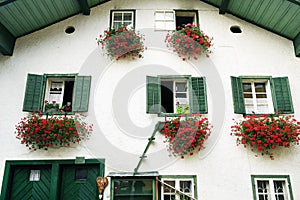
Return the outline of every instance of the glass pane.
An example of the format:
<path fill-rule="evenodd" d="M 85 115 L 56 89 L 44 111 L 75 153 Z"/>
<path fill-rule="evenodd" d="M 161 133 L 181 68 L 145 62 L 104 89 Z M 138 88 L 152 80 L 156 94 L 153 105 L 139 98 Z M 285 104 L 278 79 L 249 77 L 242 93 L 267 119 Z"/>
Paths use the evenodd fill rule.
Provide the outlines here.
<path fill-rule="evenodd" d="M 122 13 L 114 13 L 114 15 L 113 20 L 116 21 L 122 21 Z"/>
<path fill-rule="evenodd" d="M 265 83 L 257 83 L 253 84 L 255 85 L 255 91 L 258 92 L 266 92 Z"/>
<path fill-rule="evenodd" d="M 256 98 L 267 98 L 267 95 L 265 94 L 256 94 Z"/>
<path fill-rule="evenodd" d="M 187 98 L 187 94 L 185 93 L 176 93 L 176 98 Z"/>
<path fill-rule="evenodd" d="M 164 181 L 164 183 L 166 183 L 166 184 L 164 184 L 164 186 L 163 186 L 163 191 L 164 191 L 164 193 L 174 193 L 176 191 L 173 188 L 175 188 L 175 181 Z M 169 184 L 171 187 L 168 187 Z M 173 187 L 172 189 L 171 187 Z M 166 185 L 166 184 L 168 184 Z"/>
<path fill-rule="evenodd" d="M 157 22 L 159 21 L 155 22 L 155 29 L 164 30 L 165 28 L 165 22 Z"/>
<path fill-rule="evenodd" d="M 124 19 L 122 20 L 127 21 L 132 21 L 132 13 L 124 13 Z"/>
<path fill-rule="evenodd" d="M 165 30 L 171 30 L 175 29 L 175 22 L 173 21 L 169 22 L 166 22 L 165 25 Z"/>
<path fill-rule="evenodd" d="M 164 15 L 166 15 L 162 12 L 155 12 L 155 20 L 164 20 Z"/>
<path fill-rule="evenodd" d="M 152 194 L 153 189 L 152 186 L 152 180 L 134 180 L 130 179 L 128 180 L 114 180 L 114 192 L 116 195 L 121 194 L 129 194 L 133 195 L 144 194 Z"/>
<path fill-rule="evenodd" d="M 40 170 L 30 170 L 29 182 L 30 181 L 40 181 Z"/>
<path fill-rule="evenodd" d="M 172 12 L 165 12 L 165 20 L 174 20 L 174 13 Z"/>
<path fill-rule="evenodd" d="M 176 92 L 186 92 L 187 91 L 187 87 L 186 83 L 178 83 L 177 81 L 176 86 Z"/>
<path fill-rule="evenodd" d="M 164 199 L 162 200 L 175 200 L 175 195 L 164 195 Z"/>
<path fill-rule="evenodd" d="M 191 181 L 180 181 L 180 190 L 185 193 L 191 193 Z"/>
<path fill-rule="evenodd" d="M 259 200 L 269 200 L 268 195 L 259 195 Z"/>
<path fill-rule="evenodd" d="M 116 29 L 117 29 L 123 24 L 120 22 L 114 22 L 113 24 L 113 28 Z"/>
<path fill-rule="evenodd" d="M 244 98 L 252 98 L 252 93 L 244 93 Z"/>
<path fill-rule="evenodd" d="M 283 188 L 284 190 L 284 184 L 285 186 L 284 182 L 285 183 L 284 181 L 274 181 L 274 189 L 276 193 L 284 193 Z"/>
<path fill-rule="evenodd" d="M 75 174 L 75 181 L 83 181 L 87 180 L 88 171 L 87 169 L 81 168 L 82 169 L 78 168 L 80 169 L 76 169 Z"/>
<path fill-rule="evenodd" d="M 243 83 L 243 91 L 246 92 L 252 92 L 251 85 L 251 83 Z"/>

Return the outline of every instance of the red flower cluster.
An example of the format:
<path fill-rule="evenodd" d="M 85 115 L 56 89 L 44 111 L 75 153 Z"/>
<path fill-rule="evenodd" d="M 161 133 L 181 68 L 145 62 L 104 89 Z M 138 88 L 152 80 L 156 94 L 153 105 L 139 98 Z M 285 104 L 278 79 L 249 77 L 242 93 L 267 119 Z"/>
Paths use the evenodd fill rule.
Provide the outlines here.
<path fill-rule="evenodd" d="M 141 54 L 144 50 L 144 42 L 143 44 L 144 38 L 142 34 L 136 33 L 133 29 L 129 29 L 125 26 L 122 26 L 116 30 L 114 29 L 105 30 L 104 35 L 100 35 L 98 41 L 97 39 L 98 45 L 102 45 L 102 48 L 106 47 L 105 48 L 107 55 L 112 59 L 117 59 L 128 57 L 137 58 L 135 57 L 141 58 L 143 54 Z"/>
<path fill-rule="evenodd" d="M 53 116 L 49 118 L 43 118 L 42 114 L 33 113 L 33 114 L 27 117 L 22 118 L 20 122 L 16 126 L 16 138 L 20 140 L 22 144 L 26 144 L 26 148 L 27 147 L 34 150 L 39 149 L 43 149 L 47 150 L 48 147 L 59 146 L 70 146 L 71 143 L 79 143 L 83 140 L 87 139 L 91 133 L 93 129 L 93 125 L 89 125 L 83 121 L 83 115 L 77 115 L 69 117 L 63 116 Z"/>
<path fill-rule="evenodd" d="M 253 115 L 246 116 L 243 121 L 235 121 L 235 125 L 231 126 L 231 135 L 236 136 L 237 140 L 236 141 L 238 145 L 241 144 L 245 147 L 250 146 L 253 150 L 255 149 L 263 155 L 265 154 L 269 155 L 271 159 L 274 159 L 273 155 L 269 151 L 276 148 L 279 146 L 285 147 L 289 147 L 294 144 L 299 144 L 300 128 L 300 123 L 296 119 L 289 115 L 285 116 L 278 114 L 270 114 L 268 115 L 263 115 L 259 116 Z"/>
<path fill-rule="evenodd" d="M 165 135 L 166 140 L 169 144 L 168 145 L 168 150 L 176 157 L 180 155 L 183 159 L 185 154 L 193 155 L 194 151 L 196 150 L 200 151 L 204 146 L 204 142 L 209 136 L 211 132 L 211 126 L 207 118 L 205 118 L 200 115 L 188 115 L 183 118 L 179 117 L 171 120 L 170 121 L 166 121 L 161 131 L 161 133 Z"/>
<path fill-rule="evenodd" d="M 199 56 L 203 54 L 207 56 L 213 52 L 209 49 L 212 45 L 212 38 L 204 34 L 204 33 L 201 29 L 200 31 L 200 26 L 199 24 L 195 25 L 187 24 L 182 28 L 178 27 L 179 29 L 180 30 L 175 30 L 170 33 L 168 33 L 165 39 L 166 44 L 167 42 L 167 47 L 171 48 L 175 52 L 181 57 L 183 57 L 183 60 L 186 60 L 186 58 L 190 59 L 191 58 L 198 59 L 198 55 Z"/>

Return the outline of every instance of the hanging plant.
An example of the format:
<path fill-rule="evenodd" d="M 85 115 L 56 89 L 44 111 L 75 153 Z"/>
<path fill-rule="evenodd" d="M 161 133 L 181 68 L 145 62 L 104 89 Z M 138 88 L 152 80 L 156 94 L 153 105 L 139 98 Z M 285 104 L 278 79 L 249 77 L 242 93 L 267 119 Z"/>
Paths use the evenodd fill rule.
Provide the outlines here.
<path fill-rule="evenodd" d="M 246 116 L 244 119 L 239 121 L 235 120 L 233 126 L 231 126 L 231 135 L 237 137 L 236 141 L 237 145 L 242 144 L 245 148 L 250 147 L 254 151 L 261 153 L 261 155 L 269 155 L 271 159 L 274 159 L 272 152 L 272 150 L 281 147 L 289 148 L 290 146 L 299 144 L 300 137 L 300 123 L 293 116 L 289 115 L 285 116 L 280 114 L 268 114 L 259 116 L 253 115 Z"/>
<path fill-rule="evenodd" d="M 90 125 L 84 122 L 84 115 L 78 115 L 67 117 L 68 116 L 58 115 L 52 116 L 45 118 L 39 113 L 34 113 L 26 117 L 22 118 L 20 122 L 16 126 L 16 130 L 15 134 L 17 139 L 21 140 L 21 144 L 24 144 L 31 150 L 43 149 L 46 150 L 50 147 L 70 146 L 73 143 L 79 143 L 82 141 L 87 139 L 93 130 L 93 125 Z"/>
<path fill-rule="evenodd" d="M 103 35 L 101 34 L 97 40 L 98 45 L 101 45 L 103 49 L 105 49 L 106 53 L 112 60 L 115 59 L 117 60 L 121 58 L 131 57 L 133 59 L 142 57 L 142 53 L 145 49 L 144 44 L 144 36 L 138 32 L 137 32 L 132 28 L 127 28 L 125 25 L 121 25 L 118 29 L 109 29 L 105 30 Z"/>
<path fill-rule="evenodd" d="M 168 33 L 165 39 L 166 44 L 167 42 L 167 47 L 169 48 L 178 54 L 184 60 L 192 58 L 197 59 L 201 55 L 205 55 L 208 57 L 212 52 L 210 49 L 212 45 L 212 39 L 214 39 L 208 36 L 200 29 L 200 25 L 198 23 L 197 25 L 191 24 L 187 24 L 182 27 L 178 27 L 178 30 L 174 30 L 170 33 Z"/>
<path fill-rule="evenodd" d="M 176 157 L 181 156 L 183 159 L 186 154 L 191 156 L 196 152 L 194 151 L 199 151 L 204 148 L 204 143 L 209 136 L 211 132 L 212 127 L 206 118 L 201 115 L 185 115 L 185 117 L 180 117 L 174 118 L 170 120 L 165 121 L 163 128 L 160 132 L 165 135 L 165 140 L 168 144 L 168 150 L 172 155 Z"/>

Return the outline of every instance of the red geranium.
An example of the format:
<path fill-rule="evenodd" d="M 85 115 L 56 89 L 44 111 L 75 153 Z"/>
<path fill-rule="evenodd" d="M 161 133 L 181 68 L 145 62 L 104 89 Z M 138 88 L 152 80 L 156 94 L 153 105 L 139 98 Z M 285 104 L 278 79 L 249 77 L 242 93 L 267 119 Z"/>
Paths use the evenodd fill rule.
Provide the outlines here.
<path fill-rule="evenodd" d="M 167 47 L 168 47 L 178 54 L 179 56 L 183 58 L 183 60 L 186 60 L 186 58 L 190 59 L 191 58 L 198 59 L 199 56 L 203 54 L 207 56 L 212 52 L 210 49 L 212 45 L 212 40 L 213 39 L 208 36 L 200 29 L 200 25 L 188 24 L 183 27 L 182 28 L 178 27 L 179 29 L 167 34 L 165 41 L 167 43 Z"/>
<path fill-rule="evenodd" d="M 59 146 L 70 146 L 71 143 L 79 143 L 83 140 L 87 139 L 91 133 L 93 129 L 93 125 L 90 125 L 83 121 L 83 115 L 77 115 L 69 117 L 60 115 L 58 116 L 52 116 L 49 118 L 43 118 L 42 114 L 34 113 L 29 116 L 22 118 L 20 122 L 16 125 L 16 129 L 17 139 L 21 140 L 21 143 L 24 144 L 30 149 L 36 150 L 37 149 L 43 149 L 47 150 L 48 147 Z"/>
<path fill-rule="evenodd" d="M 199 151 L 204 148 L 204 142 L 209 136 L 212 128 L 207 118 L 203 117 L 200 115 L 187 115 L 184 117 L 180 117 L 173 119 L 169 121 L 166 121 L 160 133 L 165 134 L 166 142 L 168 142 L 168 149 L 175 157 L 180 156 L 183 158 L 186 154 L 193 155 L 194 151 L 197 150 Z"/>
<path fill-rule="evenodd" d="M 293 116 L 289 115 L 286 116 L 278 114 L 269 114 L 260 116 L 252 115 L 246 116 L 243 120 L 239 121 L 235 121 L 235 125 L 231 126 L 231 135 L 236 136 L 237 140 L 236 141 L 238 145 L 241 144 L 245 147 L 250 146 L 252 150 L 260 151 L 262 155 L 266 154 L 269 155 L 271 159 L 275 159 L 274 158 L 271 152 L 273 148 L 274 149 L 278 147 L 284 147 L 288 148 L 292 145 L 299 144 L 300 128 L 300 123 Z"/>
<path fill-rule="evenodd" d="M 104 35 L 100 35 L 97 41 L 99 46 L 100 44 L 104 50 L 105 47 L 106 53 L 111 59 L 117 59 L 129 57 L 136 58 L 140 58 L 142 57 L 142 53 L 144 50 L 144 37 L 133 29 L 129 29 L 125 26 L 123 25 L 116 29 L 109 29 L 104 31 Z"/>

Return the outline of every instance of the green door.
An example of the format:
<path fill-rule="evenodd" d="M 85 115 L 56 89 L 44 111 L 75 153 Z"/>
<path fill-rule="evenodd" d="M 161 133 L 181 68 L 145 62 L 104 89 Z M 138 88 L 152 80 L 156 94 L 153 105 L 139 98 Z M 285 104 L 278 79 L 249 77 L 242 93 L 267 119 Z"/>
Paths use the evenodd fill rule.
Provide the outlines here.
<path fill-rule="evenodd" d="M 16 166 L 12 168 L 11 190 L 9 200 L 44 200 L 49 199 L 51 179 L 51 165 L 46 165 L 48 166 L 42 165 L 44 166 Z"/>
<path fill-rule="evenodd" d="M 99 175 L 99 165 L 95 165 L 89 164 L 91 165 L 63 165 L 61 169 L 61 186 L 60 199 L 63 200 L 99 200 L 96 179 Z"/>

